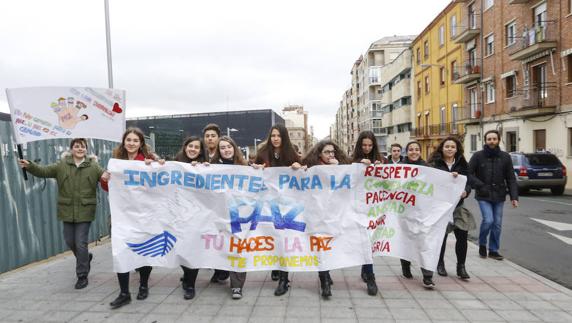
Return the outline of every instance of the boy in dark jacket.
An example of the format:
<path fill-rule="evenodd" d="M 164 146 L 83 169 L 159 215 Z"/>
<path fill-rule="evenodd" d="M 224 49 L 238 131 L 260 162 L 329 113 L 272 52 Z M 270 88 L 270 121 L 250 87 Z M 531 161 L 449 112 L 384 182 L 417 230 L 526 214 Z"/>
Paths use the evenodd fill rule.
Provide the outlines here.
<path fill-rule="evenodd" d="M 472 186 L 476 190 L 475 197 L 478 201 L 482 216 L 479 238 L 479 253 L 482 258 L 487 258 L 487 240 L 489 240 L 488 250 L 489 249 L 488 257 L 501 261 L 504 257 L 499 254 L 502 219 L 504 202 L 508 193 L 513 207 L 518 207 L 518 188 L 511 158 L 509 154 L 500 150 L 499 145 L 500 135 L 498 131 L 494 130 L 490 130 L 485 133 L 484 139 L 486 143 L 481 151 L 476 152 L 471 158 L 469 164 L 469 173 L 472 177 Z"/>

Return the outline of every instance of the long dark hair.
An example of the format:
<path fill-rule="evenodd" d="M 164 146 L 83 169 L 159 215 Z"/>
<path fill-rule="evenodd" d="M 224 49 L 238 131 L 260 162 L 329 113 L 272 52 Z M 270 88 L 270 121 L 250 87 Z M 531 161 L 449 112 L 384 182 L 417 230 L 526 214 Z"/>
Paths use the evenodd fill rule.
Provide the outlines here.
<path fill-rule="evenodd" d="M 335 154 L 335 158 L 338 160 L 339 164 L 347 164 L 351 163 L 349 159 L 343 151 L 339 147 L 337 144 L 330 140 L 323 140 L 311 148 L 303 158 L 302 160 L 302 164 L 311 167 L 320 164 L 320 155 L 325 146 L 330 145 L 334 146 Z"/>
<path fill-rule="evenodd" d="M 222 158 L 220 154 L 220 142 L 224 141 L 230 143 L 234 150 L 233 163 L 235 165 L 247 165 L 247 163 L 243 156 L 242 152 L 238 147 L 234 140 L 231 138 L 227 136 L 222 136 L 219 140 L 214 160 L 218 163 Z"/>
<path fill-rule="evenodd" d="M 447 141 L 451 141 L 455 142 L 457 150 L 454 157 L 456 161 L 464 161 L 466 164 L 466 160 L 464 156 L 464 150 L 462 144 L 458 138 L 451 136 L 449 136 L 441 141 L 437 148 L 437 150 L 433 152 L 428 161 L 431 164 L 433 164 L 439 160 L 442 160 L 444 155 L 443 154 L 444 145 Z"/>
<path fill-rule="evenodd" d="M 352 156 L 352 162 L 361 162 L 362 159 L 369 159 L 373 163 L 376 161 L 384 162 L 382 161 L 384 160 L 379 151 L 376 138 L 372 131 L 363 131 L 359 134 Z M 372 150 L 369 154 L 365 154 L 362 148 L 363 140 L 366 139 L 371 139 L 373 146 Z"/>
<path fill-rule="evenodd" d="M 200 138 L 196 136 L 191 136 L 186 138 L 179 152 L 176 154 L 175 159 L 176 161 L 190 163 L 194 161 L 200 162 L 204 162 L 205 160 L 204 145 L 201 138 Z M 199 155 L 194 159 L 189 158 L 186 153 L 186 149 L 187 145 L 195 141 L 199 141 L 200 145 Z"/>
<path fill-rule="evenodd" d="M 299 157 L 294 148 L 291 142 L 287 128 L 281 124 L 276 124 L 270 128 L 265 142 L 261 144 L 257 154 L 256 161 L 258 163 L 264 163 L 267 167 L 282 166 L 290 166 L 295 162 L 299 162 Z M 279 148 L 279 159 L 274 158 L 274 148 L 271 142 L 272 130 L 276 130 L 279 132 L 281 139 L 281 144 Z"/>
<path fill-rule="evenodd" d="M 426 163 L 420 155 L 419 159 L 416 161 L 411 161 L 407 155 L 408 150 L 411 145 L 416 145 L 419 147 L 420 151 L 420 153 L 422 152 L 422 148 L 421 144 L 417 141 L 410 141 L 406 146 L 405 148 L 406 156 L 403 161 L 403 162 L 407 164 L 411 163 L 416 164 L 421 164 L 426 165 Z"/>
<path fill-rule="evenodd" d="M 153 159 L 153 157 L 149 150 L 149 148 L 146 144 L 144 134 L 141 129 L 134 127 L 129 127 L 124 133 L 122 137 L 121 143 L 114 149 L 112 154 L 114 158 L 128 160 L 128 155 L 127 151 L 124 146 L 126 137 L 132 133 L 138 136 L 140 143 L 140 147 L 138 153 L 141 153 L 147 158 Z"/>

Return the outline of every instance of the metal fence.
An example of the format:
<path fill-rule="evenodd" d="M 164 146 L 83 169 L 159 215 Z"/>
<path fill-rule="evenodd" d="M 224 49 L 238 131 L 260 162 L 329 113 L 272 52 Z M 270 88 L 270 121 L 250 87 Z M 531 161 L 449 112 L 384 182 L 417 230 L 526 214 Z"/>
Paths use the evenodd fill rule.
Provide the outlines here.
<path fill-rule="evenodd" d="M 48 179 L 38 178 L 28 173 L 28 181 L 24 180 L 21 169 L 17 165 L 18 157 L 10 121 L 0 121 L 0 273 L 52 256 L 67 250 L 62 233 L 63 227 L 56 214 L 57 198 L 57 186 L 54 179 Z M 70 140 L 59 139 L 29 143 L 24 148 L 24 155 L 26 159 L 35 161 L 42 165 L 53 163 L 59 160 L 63 152 L 67 150 Z M 109 205 L 106 193 L 99 189 L 96 219 L 92 224 L 89 237 L 91 243 L 109 234 Z M 112 148 L 117 144 L 109 141 L 88 139 L 89 153 L 98 156 L 100 164 L 105 167 L 111 155 Z"/>

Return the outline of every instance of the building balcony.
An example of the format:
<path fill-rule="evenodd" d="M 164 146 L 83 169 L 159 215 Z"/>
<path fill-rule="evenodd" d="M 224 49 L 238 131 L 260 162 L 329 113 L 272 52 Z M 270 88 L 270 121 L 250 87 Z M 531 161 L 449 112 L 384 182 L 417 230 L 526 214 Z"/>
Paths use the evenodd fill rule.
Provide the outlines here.
<path fill-rule="evenodd" d="M 469 103 L 463 107 L 457 107 L 456 114 L 456 119 L 458 124 L 470 124 L 477 123 L 480 121 L 482 114 L 482 107 L 480 103 Z"/>
<path fill-rule="evenodd" d="M 512 49 L 509 53 L 510 60 L 524 60 L 529 58 L 544 51 L 556 49 L 557 43 L 556 24 L 547 21 L 542 24 L 535 25 L 528 29 L 524 29 L 521 36 L 512 47 Z"/>
<path fill-rule="evenodd" d="M 429 125 L 429 136 L 432 137 L 443 137 L 460 135 L 462 130 L 463 129 L 461 125 L 457 123 L 441 123 L 439 124 Z"/>
<path fill-rule="evenodd" d="M 411 105 L 405 105 L 394 109 L 391 114 L 392 119 L 391 124 L 396 125 L 410 122 L 411 116 Z"/>
<path fill-rule="evenodd" d="M 455 43 L 465 43 L 473 39 L 479 35 L 481 31 L 480 23 L 480 19 L 477 14 L 473 12 L 464 16 L 462 21 L 464 25 L 460 25 L 455 28 L 454 36 L 452 36 L 452 41 Z"/>
<path fill-rule="evenodd" d="M 391 91 L 391 95 L 393 99 L 393 100 L 397 100 L 403 97 L 410 96 L 411 96 L 411 84 L 409 79 L 404 79 L 394 85 Z"/>
<path fill-rule="evenodd" d="M 387 128 L 380 128 L 374 127 L 373 130 L 374 135 L 379 136 L 387 136 L 388 134 Z"/>
<path fill-rule="evenodd" d="M 384 113 L 382 119 L 382 125 L 384 125 L 384 127 L 389 127 L 394 125 L 392 116 L 393 114 L 393 112 L 388 112 L 390 113 Z"/>
<path fill-rule="evenodd" d="M 542 83 L 517 91 L 513 97 L 508 98 L 508 112 L 511 116 L 518 117 L 532 117 L 536 116 L 549 115 L 554 113 L 557 107 L 558 98 L 557 95 L 557 88 L 556 83 Z"/>
<path fill-rule="evenodd" d="M 508 0 L 509 4 L 525 4 L 530 2 L 532 0 Z"/>
<path fill-rule="evenodd" d="M 467 84 L 480 79 L 481 77 L 481 67 L 479 63 L 479 58 L 474 58 L 476 59 L 466 61 L 463 65 L 459 66 L 455 66 L 453 72 L 452 76 L 454 84 Z"/>
<path fill-rule="evenodd" d="M 380 97 L 381 102 L 385 103 L 386 104 L 390 102 L 393 102 L 392 97 L 392 91 L 390 90 L 388 91 L 386 91 L 381 94 Z"/>

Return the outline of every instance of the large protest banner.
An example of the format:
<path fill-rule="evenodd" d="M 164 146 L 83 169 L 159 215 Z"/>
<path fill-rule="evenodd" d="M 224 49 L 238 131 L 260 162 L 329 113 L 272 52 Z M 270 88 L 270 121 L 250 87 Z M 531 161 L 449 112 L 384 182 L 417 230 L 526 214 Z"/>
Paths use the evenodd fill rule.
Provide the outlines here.
<path fill-rule="evenodd" d="M 114 89 L 104 89 L 84 87 L 34 87 L 30 88 L 15 88 L 6 90 L 12 117 L 12 123 L 17 143 L 21 144 L 39 140 L 63 138 L 75 138 L 80 137 L 101 139 L 115 141 L 120 141 L 122 134 L 125 130 L 125 91 Z"/>
<path fill-rule="evenodd" d="M 115 271 L 125 272 L 144 265 L 172 267 L 183 265 L 193 268 L 215 268 L 239 271 L 279 269 L 290 271 L 319 271 L 372 263 L 372 249 L 376 255 L 401 257 L 419 262 L 425 268 L 435 268 L 445 228 L 464 186 L 464 177 L 453 179 L 450 174 L 432 168 L 403 165 L 366 168 L 363 164 L 312 167 L 306 171 L 282 167 L 256 170 L 251 167 L 223 165 L 198 166 L 168 161 L 163 167 L 155 163 L 149 166 L 141 162 L 112 159 L 107 168 L 111 172 L 110 197 L 112 220 L 112 245 Z M 384 171 L 393 173 L 390 177 L 376 176 Z M 432 188 L 423 189 L 419 187 L 425 180 Z M 379 191 L 401 193 L 388 196 Z M 409 170 L 407 176 L 401 173 L 404 166 Z M 402 191 L 409 192 L 408 198 L 402 196 Z M 390 185 L 383 190 L 380 185 Z"/>

